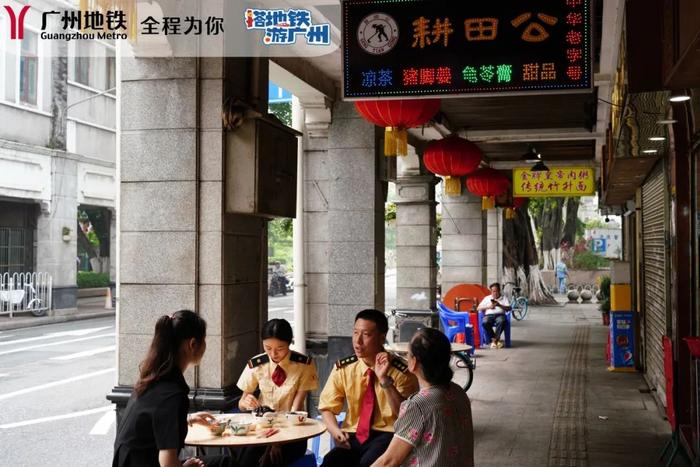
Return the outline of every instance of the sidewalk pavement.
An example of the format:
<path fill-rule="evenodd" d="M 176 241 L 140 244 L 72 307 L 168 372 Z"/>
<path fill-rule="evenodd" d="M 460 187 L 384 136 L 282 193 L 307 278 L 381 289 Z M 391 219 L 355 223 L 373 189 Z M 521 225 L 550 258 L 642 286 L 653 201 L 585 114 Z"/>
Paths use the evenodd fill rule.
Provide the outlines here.
<path fill-rule="evenodd" d="M 670 428 L 650 393 L 640 373 L 609 373 L 605 359 L 605 345 L 608 327 L 603 326 L 596 304 L 568 304 L 562 307 L 531 307 L 526 320 L 512 323 L 512 348 L 495 350 L 483 349 L 478 351 L 474 382 L 468 393 L 471 400 L 475 435 L 475 465 L 480 467 L 533 466 L 589 466 L 593 467 L 658 465 L 657 459 L 670 435 Z"/>
<path fill-rule="evenodd" d="M 105 309 L 105 297 L 89 297 L 87 298 L 78 298 L 77 309 L 56 311 L 54 309 L 49 315 L 41 317 L 36 317 L 27 312 L 15 313 L 11 319 L 9 315 L 4 315 L 0 316 L 0 331 L 4 331 L 72 321 L 103 317 L 114 316 L 116 310 L 112 309 Z"/>

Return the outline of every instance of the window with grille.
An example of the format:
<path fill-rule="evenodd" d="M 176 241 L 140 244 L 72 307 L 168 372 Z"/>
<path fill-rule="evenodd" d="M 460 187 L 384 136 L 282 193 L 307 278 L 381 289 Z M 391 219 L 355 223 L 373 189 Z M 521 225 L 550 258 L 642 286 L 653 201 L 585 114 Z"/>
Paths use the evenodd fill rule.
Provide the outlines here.
<path fill-rule="evenodd" d="M 11 274 L 16 273 L 27 272 L 25 265 L 26 252 L 25 249 L 26 245 L 25 236 L 26 229 L 20 228 L 12 228 L 0 227 L 0 274 L 9 273 Z"/>

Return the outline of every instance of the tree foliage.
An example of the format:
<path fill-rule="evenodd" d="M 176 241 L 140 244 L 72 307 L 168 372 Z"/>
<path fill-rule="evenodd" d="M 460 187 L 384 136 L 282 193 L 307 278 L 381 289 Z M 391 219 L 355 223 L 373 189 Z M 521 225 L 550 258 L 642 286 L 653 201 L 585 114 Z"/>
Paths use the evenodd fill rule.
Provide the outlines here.
<path fill-rule="evenodd" d="M 292 111 L 291 102 L 284 103 L 273 103 L 268 105 L 268 112 L 276 116 L 281 122 L 290 127 L 292 127 Z"/>

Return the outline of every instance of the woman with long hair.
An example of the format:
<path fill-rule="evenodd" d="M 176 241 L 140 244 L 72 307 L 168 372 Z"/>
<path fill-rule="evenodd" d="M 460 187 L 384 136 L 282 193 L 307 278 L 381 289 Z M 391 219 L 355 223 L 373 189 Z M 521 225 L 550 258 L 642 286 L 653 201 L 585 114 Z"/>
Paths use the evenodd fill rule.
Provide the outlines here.
<path fill-rule="evenodd" d="M 278 412 L 305 410 L 306 397 L 308 392 L 317 388 L 318 382 L 316 369 L 311 358 L 289 349 L 293 339 L 293 333 L 290 323 L 283 319 L 272 319 L 264 325 L 261 334 L 264 353 L 255 356 L 249 360 L 237 384 L 243 392 L 239 402 L 239 410 L 249 411 L 266 406 Z M 247 448 L 242 451 L 239 460 L 242 465 L 288 465 L 305 454 L 307 442 L 304 441 L 282 445 L 273 445 L 268 448 Z M 253 394 L 259 390 L 258 398 Z"/>
<path fill-rule="evenodd" d="M 139 377 L 125 411 L 116 438 L 112 467 L 201 467 L 205 465 L 230 465 L 230 458 L 219 457 L 203 459 L 191 458 L 182 463 L 177 457 L 183 446 L 188 427 L 195 423 L 210 427 L 215 417 L 205 411 L 188 415 L 189 403 L 189 387 L 185 381 L 183 374 L 189 366 L 199 364 L 206 349 L 206 322 L 191 310 L 182 310 L 169 315 L 161 316 L 156 323 L 154 336 L 147 354 L 139 369 Z"/>
<path fill-rule="evenodd" d="M 438 330 L 430 328 L 422 328 L 415 333 L 410 343 L 407 361 L 410 372 L 417 377 L 420 390 L 402 403 L 397 420 L 394 426 L 395 432 L 388 449 L 372 466 L 424 465 L 436 467 L 449 467 L 457 465 L 473 467 L 473 431 L 470 402 L 463 390 L 451 381 L 453 373 L 449 366 L 451 351 L 451 344 L 445 335 Z"/>

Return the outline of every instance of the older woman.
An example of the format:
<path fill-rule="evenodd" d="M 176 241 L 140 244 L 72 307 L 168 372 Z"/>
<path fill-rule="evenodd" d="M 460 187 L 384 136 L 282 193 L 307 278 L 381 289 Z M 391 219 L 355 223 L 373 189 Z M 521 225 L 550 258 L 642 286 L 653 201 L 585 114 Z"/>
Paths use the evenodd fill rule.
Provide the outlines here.
<path fill-rule="evenodd" d="M 470 402 L 463 390 L 451 381 L 453 374 L 449 366 L 451 350 L 450 343 L 445 335 L 439 331 L 431 328 L 424 328 L 417 331 L 410 342 L 407 358 L 409 370 L 417 377 L 420 390 L 401 404 L 399 415 L 394 427 L 395 431 L 393 438 L 386 452 L 372 465 L 374 466 L 465 466 L 473 467 L 473 431 Z"/>

